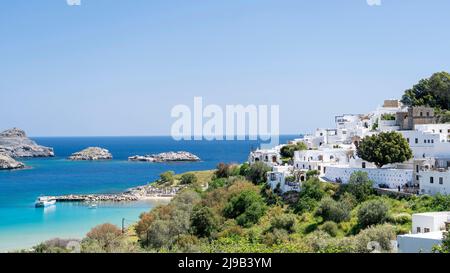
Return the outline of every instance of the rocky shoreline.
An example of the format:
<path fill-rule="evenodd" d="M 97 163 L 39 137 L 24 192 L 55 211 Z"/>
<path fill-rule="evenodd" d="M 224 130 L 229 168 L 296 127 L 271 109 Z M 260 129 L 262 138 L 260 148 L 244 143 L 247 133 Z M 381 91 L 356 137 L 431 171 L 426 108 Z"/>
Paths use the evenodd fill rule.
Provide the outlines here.
<path fill-rule="evenodd" d="M 25 165 L 21 162 L 19 162 L 14 159 L 8 155 L 6 154 L 0 154 L 0 170 L 8 170 L 21 169 L 25 167 Z"/>
<path fill-rule="evenodd" d="M 178 151 L 180 152 L 169 152 L 157 154 L 141 156 L 140 155 L 132 156 L 127 159 L 130 161 L 153 162 L 180 162 L 187 161 L 191 162 L 200 161 L 199 157 L 191 153 L 183 151 Z"/>
<path fill-rule="evenodd" d="M 72 154 L 68 159 L 74 161 L 85 161 L 104 160 L 110 160 L 113 158 L 111 153 L 106 149 L 105 149 L 98 147 L 89 147 L 83 150 Z"/>
<path fill-rule="evenodd" d="M 0 153 L 5 154 L 12 158 L 29 157 L 54 157 L 55 155 L 52 147 L 51 148 L 39 145 L 35 142 L 27 137 L 26 133 L 22 130 L 17 128 L 13 128 L 8 130 L 7 130 L 0 133 Z"/>
<path fill-rule="evenodd" d="M 150 185 L 145 185 L 132 188 L 122 193 L 112 194 L 74 194 L 58 196 L 50 196 L 58 202 L 125 202 L 165 198 L 169 199 L 174 197 L 180 190 L 184 188 L 183 186 L 166 187 L 162 188 L 157 187 Z"/>

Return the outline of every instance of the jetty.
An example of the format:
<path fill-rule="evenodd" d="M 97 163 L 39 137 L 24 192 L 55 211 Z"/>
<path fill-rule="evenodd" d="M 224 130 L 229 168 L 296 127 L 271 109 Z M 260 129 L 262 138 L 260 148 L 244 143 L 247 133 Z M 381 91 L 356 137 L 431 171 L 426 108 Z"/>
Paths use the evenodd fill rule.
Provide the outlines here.
<path fill-rule="evenodd" d="M 128 202 L 144 200 L 163 198 L 173 198 L 184 186 L 159 187 L 151 185 L 145 185 L 132 188 L 122 193 L 110 194 L 72 194 L 57 196 L 45 196 L 55 200 L 60 203 L 65 202 Z"/>

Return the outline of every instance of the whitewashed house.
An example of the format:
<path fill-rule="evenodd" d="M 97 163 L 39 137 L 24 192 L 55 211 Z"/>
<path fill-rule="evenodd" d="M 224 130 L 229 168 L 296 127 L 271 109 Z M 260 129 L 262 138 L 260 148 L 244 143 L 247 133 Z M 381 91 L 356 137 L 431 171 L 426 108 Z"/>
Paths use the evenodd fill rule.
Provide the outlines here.
<path fill-rule="evenodd" d="M 273 148 L 275 149 L 259 149 L 254 151 L 250 153 L 248 160 L 249 164 L 253 164 L 257 162 L 262 162 L 269 166 L 270 167 L 277 166 L 282 164 L 281 157 L 279 149 Z"/>
<path fill-rule="evenodd" d="M 325 173 L 328 166 L 339 165 L 347 165 L 349 161 L 349 157 L 353 155 L 353 150 L 349 148 L 323 148 L 316 150 L 308 150 L 296 151 L 294 155 L 294 166 L 296 170 L 311 171 L 315 170 L 319 172 L 319 175 L 323 175 Z"/>
<path fill-rule="evenodd" d="M 412 232 L 409 234 L 401 235 L 397 236 L 398 250 L 401 253 L 432 253 L 433 247 L 442 243 L 443 233 L 449 230 L 450 226 L 450 212 L 432 212 L 428 213 L 412 214 Z"/>
<path fill-rule="evenodd" d="M 445 194 L 445 195 L 450 194 L 450 172 L 449 168 L 450 164 L 450 158 L 443 159 L 445 158 L 431 158 L 424 162 L 415 162 L 416 173 L 415 174 L 417 183 L 419 184 L 421 194 L 425 194 L 434 195 L 438 193 Z"/>
<path fill-rule="evenodd" d="M 286 166 L 275 166 L 272 171 L 267 173 L 267 182 L 270 187 L 274 190 L 278 190 L 282 193 L 293 191 L 299 192 L 301 187 L 301 181 L 305 181 L 305 174 L 298 173 L 294 170 L 293 166 L 289 166 L 285 165 Z"/>

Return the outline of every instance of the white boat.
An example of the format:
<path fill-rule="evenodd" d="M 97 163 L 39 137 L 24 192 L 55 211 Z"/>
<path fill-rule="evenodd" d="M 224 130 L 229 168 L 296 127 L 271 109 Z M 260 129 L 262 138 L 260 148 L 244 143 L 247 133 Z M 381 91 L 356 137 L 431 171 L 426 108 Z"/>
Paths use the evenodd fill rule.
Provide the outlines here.
<path fill-rule="evenodd" d="M 52 206 L 56 204 L 56 199 L 51 197 L 40 197 L 36 200 L 35 205 L 35 207 L 47 207 Z"/>
<path fill-rule="evenodd" d="M 91 203 L 90 205 L 89 203 L 89 209 L 95 209 L 99 206 L 95 203 Z"/>

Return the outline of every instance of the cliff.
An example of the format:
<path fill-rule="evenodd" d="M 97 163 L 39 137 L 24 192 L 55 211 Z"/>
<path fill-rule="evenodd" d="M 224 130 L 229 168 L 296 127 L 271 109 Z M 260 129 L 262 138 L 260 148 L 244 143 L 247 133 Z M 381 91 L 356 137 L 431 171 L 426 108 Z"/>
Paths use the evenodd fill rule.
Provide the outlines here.
<path fill-rule="evenodd" d="M 54 157 L 54 152 L 52 148 L 41 146 L 32 140 L 28 138 L 23 130 L 17 128 L 13 128 L 0 133 L 0 153 L 5 154 L 9 156 L 14 158 L 21 157 Z"/>

